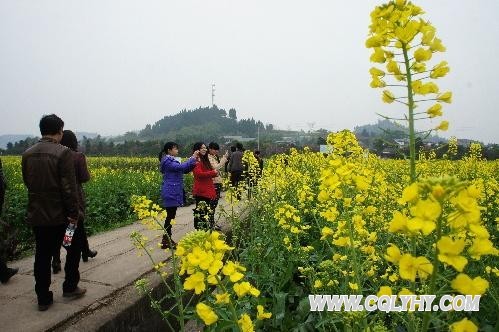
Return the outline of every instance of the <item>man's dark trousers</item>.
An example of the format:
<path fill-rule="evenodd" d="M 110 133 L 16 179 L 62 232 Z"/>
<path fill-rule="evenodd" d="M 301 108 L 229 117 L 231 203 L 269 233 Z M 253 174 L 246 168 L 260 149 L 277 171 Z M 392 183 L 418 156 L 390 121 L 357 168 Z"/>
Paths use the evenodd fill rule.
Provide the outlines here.
<path fill-rule="evenodd" d="M 38 299 L 38 304 L 43 305 L 52 303 L 52 294 L 49 290 L 51 282 L 51 260 L 54 252 L 60 250 L 67 224 L 55 226 L 37 226 L 33 227 L 36 243 L 36 248 L 34 268 L 35 282 L 35 289 Z M 82 227 L 77 227 L 74 233 L 72 243 L 70 247 L 66 248 L 67 254 L 65 268 L 65 280 L 63 284 L 63 292 L 71 292 L 75 290 L 80 279 L 79 270 L 79 264 L 81 256 L 82 240 Z"/>
<path fill-rule="evenodd" d="M 8 271 L 8 269 L 5 263 L 4 261 L 3 263 L 1 256 L 0 258 L 0 280 L 4 280 L 6 278 Z"/>

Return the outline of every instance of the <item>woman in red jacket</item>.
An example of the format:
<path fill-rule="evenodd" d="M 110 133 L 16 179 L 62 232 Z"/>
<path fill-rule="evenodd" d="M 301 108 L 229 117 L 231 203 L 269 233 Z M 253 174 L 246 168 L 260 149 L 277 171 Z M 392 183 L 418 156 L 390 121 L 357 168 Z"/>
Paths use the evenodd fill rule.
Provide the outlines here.
<path fill-rule="evenodd" d="M 193 171 L 194 178 L 193 193 L 196 203 L 196 207 L 194 210 L 194 225 L 195 229 L 204 229 L 213 228 L 214 225 L 211 224 L 210 212 L 213 208 L 213 202 L 217 196 L 214 183 L 213 182 L 213 178 L 217 176 L 218 172 L 214 170 L 209 160 L 206 146 L 203 142 L 194 143 L 193 151 L 199 150 L 199 156 Z"/>

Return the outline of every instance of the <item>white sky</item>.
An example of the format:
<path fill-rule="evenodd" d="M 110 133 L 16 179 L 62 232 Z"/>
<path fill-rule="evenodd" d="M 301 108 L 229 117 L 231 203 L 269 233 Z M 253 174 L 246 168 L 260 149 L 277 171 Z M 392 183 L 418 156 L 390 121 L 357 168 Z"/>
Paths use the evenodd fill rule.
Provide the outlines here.
<path fill-rule="evenodd" d="M 308 123 L 315 123 L 314 128 L 337 130 L 375 122 L 379 119 L 376 112 L 392 115 L 401 115 L 396 106 L 381 103 L 381 90 L 369 88 L 370 52 L 364 45 L 370 23 L 369 12 L 382 1 L 294 0 L 168 0 L 156 1 L 108 0 L 9 0 L 0 0 L 0 134 L 38 134 L 38 121 L 42 114 L 55 113 L 63 118 L 68 129 L 113 135 L 139 129 L 184 108 L 190 109 L 211 104 L 211 83 L 216 82 L 216 104 L 224 109 L 236 108 L 239 118 L 253 117 L 284 129 L 309 129 Z M 444 107 L 444 118 L 450 122 L 450 129 L 445 135 L 499 143 L 499 90 L 497 57 L 499 53 L 499 0 L 466 1 L 444 0 L 422 0 L 415 2 L 427 12 L 425 17 L 433 23 L 448 52 L 435 55 L 431 65 L 446 59 L 451 67 L 449 76 L 437 82 L 442 91 L 452 90 L 454 103 Z M 418 126 L 424 128 L 438 125 L 439 119 Z"/>

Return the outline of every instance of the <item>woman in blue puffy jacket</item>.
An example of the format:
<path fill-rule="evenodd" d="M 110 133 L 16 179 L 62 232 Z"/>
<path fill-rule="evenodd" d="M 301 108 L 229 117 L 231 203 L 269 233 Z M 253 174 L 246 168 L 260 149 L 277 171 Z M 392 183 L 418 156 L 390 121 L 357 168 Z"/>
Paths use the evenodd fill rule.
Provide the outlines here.
<path fill-rule="evenodd" d="M 162 242 L 162 249 L 167 249 L 171 244 L 174 248 L 176 244 L 171 238 L 172 232 L 171 220 L 175 219 L 177 207 L 184 205 L 184 198 L 183 175 L 192 171 L 195 166 L 199 151 L 194 151 L 193 155 L 185 162 L 181 163 L 177 158 L 178 152 L 178 145 L 174 142 L 167 142 L 164 146 L 159 156 L 160 164 L 160 170 L 163 175 L 163 182 L 161 188 L 161 197 L 163 202 L 163 206 L 167 213 L 164 226 L 166 230 L 166 234 L 163 235 Z"/>

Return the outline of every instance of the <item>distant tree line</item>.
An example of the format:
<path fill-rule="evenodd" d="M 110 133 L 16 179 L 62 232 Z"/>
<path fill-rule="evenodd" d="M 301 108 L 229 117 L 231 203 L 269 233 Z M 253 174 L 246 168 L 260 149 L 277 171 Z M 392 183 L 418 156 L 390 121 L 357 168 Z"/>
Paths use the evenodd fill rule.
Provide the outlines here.
<path fill-rule="evenodd" d="M 166 141 L 171 140 L 180 144 L 180 154 L 186 156 L 191 153 L 190 149 L 196 141 L 202 141 L 208 143 L 212 141 L 218 142 L 222 147 L 227 140 L 223 136 L 239 136 L 256 138 L 258 130 L 260 134 L 260 143 L 258 148 L 257 141 L 244 142 L 245 147 L 252 150 L 259 148 L 265 157 L 271 154 L 287 152 L 291 147 L 300 148 L 307 146 L 314 151 L 319 151 L 319 145 L 326 144 L 327 130 L 321 129 L 311 133 L 275 130 L 272 124 L 264 125 L 261 121 L 257 121 L 252 118 L 237 120 L 237 111 L 232 108 L 227 111 L 216 106 L 210 107 L 201 107 L 194 110 L 183 110 L 178 114 L 167 116 L 137 132 L 129 132 L 121 136 L 110 138 L 104 138 L 99 135 L 93 138 L 84 137 L 79 142 L 81 150 L 91 156 L 156 156 Z M 376 124 L 356 127 L 354 131 L 361 145 L 380 156 L 390 158 L 403 158 L 408 155 L 408 146 L 400 142 L 407 138 L 407 128 L 387 120 L 382 120 Z M 416 143 L 416 151 L 423 151 L 434 150 L 437 158 L 441 158 L 447 151 L 447 142 L 438 136 L 418 137 Z M 8 143 L 6 149 L 0 149 L 0 154 L 18 155 L 37 142 L 39 138 L 35 137 Z M 489 160 L 499 159 L 499 144 L 490 144 L 482 147 L 483 157 Z M 453 158 L 460 159 L 468 153 L 468 144 L 458 144 L 457 153 Z M 294 138 L 289 141 L 282 141 L 283 137 Z M 223 149 L 230 148 L 226 145 Z M 228 144 L 233 145 L 235 141 Z"/>
<path fill-rule="evenodd" d="M 392 158 L 404 158 L 409 155 L 408 128 L 387 120 L 381 120 L 375 125 L 365 125 L 354 128 L 355 133 L 358 140 L 363 147 L 368 149 L 381 157 Z M 451 157 L 447 156 L 448 146 L 447 140 L 437 136 L 428 135 L 417 137 L 415 143 L 417 158 L 420 152 L 426 153 L 430 151 L 435 151 L 435 157 L 439 159 L 444 157 L 458 160 L 467 155 L 469 148 L 469 144 L 475 141 L 470 140 L 458 140 L 457 153 Z M 482 157 L 488 160 L 494 160 L 499 159 L 499 144 L 491 144 L 485 145 L 481 143 L 482 149 Z M 459 145 L 459 141 L 464 142 Z"/>

